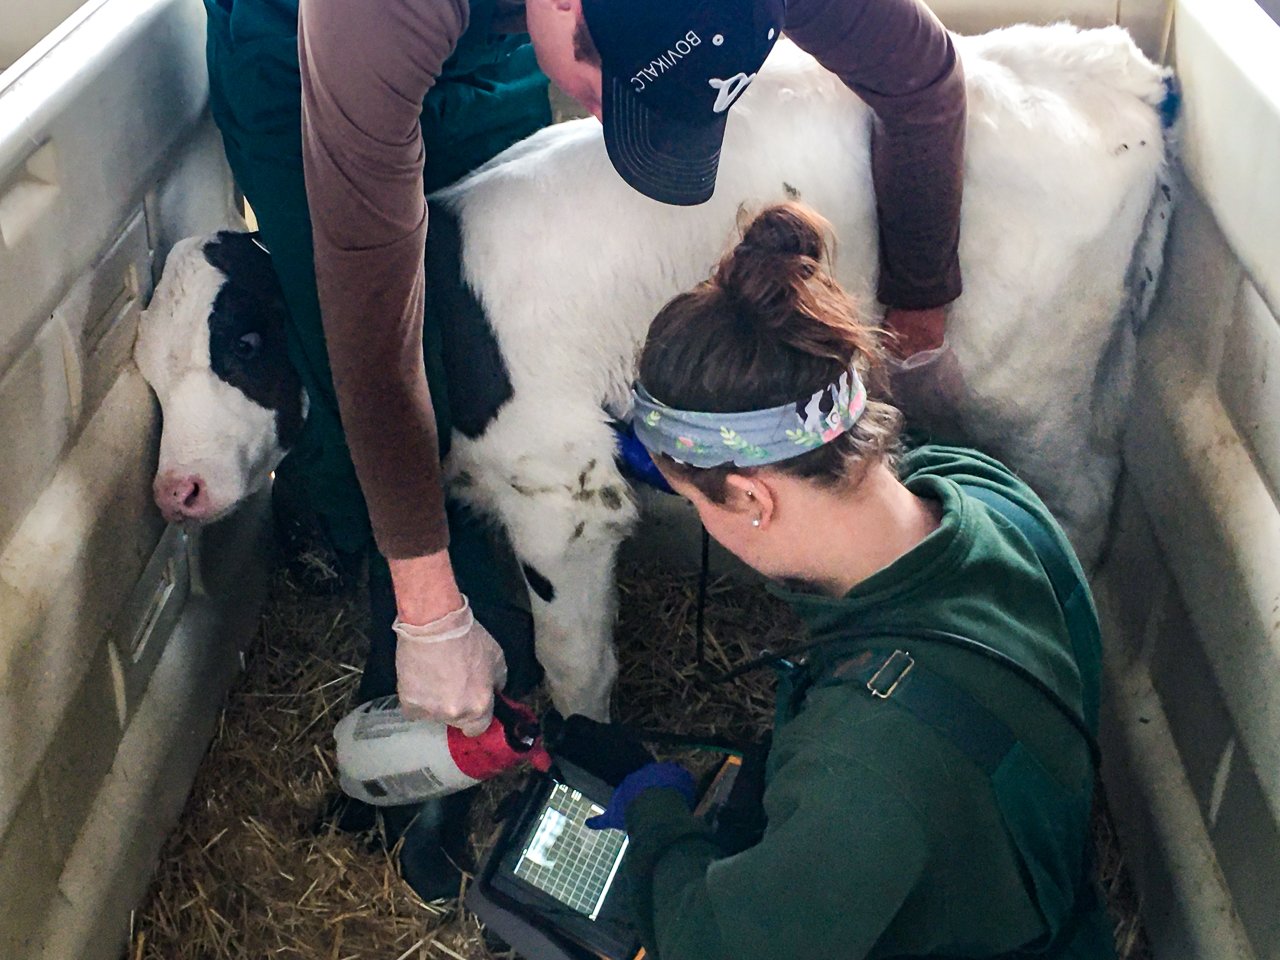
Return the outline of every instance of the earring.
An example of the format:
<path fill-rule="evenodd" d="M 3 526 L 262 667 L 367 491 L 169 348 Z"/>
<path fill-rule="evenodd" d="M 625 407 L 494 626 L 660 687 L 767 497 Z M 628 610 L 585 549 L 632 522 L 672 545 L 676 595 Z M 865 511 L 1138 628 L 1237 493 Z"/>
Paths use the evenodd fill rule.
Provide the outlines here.
<path fill-rule="evenodd" d="M 748 489 L 746 492 L 746 496 L 749 498 L 754 498 L 755 495 L 753 489 Z"/>
<path fill-rule="evenodd" d="M 757 517 L 752 520 L 752 526 L 758 529 L 761 525 L 761 517 Z"/>

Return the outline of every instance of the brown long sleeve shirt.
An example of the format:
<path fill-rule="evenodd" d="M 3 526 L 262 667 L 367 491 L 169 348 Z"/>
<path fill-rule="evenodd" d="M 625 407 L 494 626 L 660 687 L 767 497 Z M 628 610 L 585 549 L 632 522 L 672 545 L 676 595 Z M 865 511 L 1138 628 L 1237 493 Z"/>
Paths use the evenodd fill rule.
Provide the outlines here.
<path fill-rule="evenodd" d="M 313 227 L 316 276 L 329 355 L 343 424 L 379 547 L 391 559 L 437 552 L 448 544 L 435 423 L 422 357 L 426 208 L 422 182 L 424 150 L 419 122 L 422 102 L 468 24 L 468 0 L 301 0 L 299 18 L 304 170 Z M 948 303 L 961 292 L 957 257 L 965 109 L 962 71 L 950 38 L 921 0 L 790 0 L 786 34 L 865 99 L 878 116 L 872 156 L 881 240 L 880 300 L 891 306 L 919 309 Z"/>

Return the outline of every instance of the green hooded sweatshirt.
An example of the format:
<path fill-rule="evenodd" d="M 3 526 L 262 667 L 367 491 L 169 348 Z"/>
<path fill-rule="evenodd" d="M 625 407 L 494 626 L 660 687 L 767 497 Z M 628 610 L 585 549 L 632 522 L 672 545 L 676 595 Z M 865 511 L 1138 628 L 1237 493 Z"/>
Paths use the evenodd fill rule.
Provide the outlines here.
<path fill-rule="evenodd" d="M 1080 676 L 1059 604 L 1033 549 L 1017 528 L 960 487 L 986 486 L 1024 507 L 1046 526 L 1083 578 L 1065 537 L 1036 495 L 1001 464 L 973 451 L 926 445 L 904 456 L 899 475 L 913 494 L 941 502 L 941 525 L 914 549 L 838 598 L 779 590 L 822 644 L 782 692 L 763 799 L 768 825 L 758 845 L 727 856 L 672 790 L 650 790 L 632 803 L 626 818 L 632 844 L 625 862 L 642 941 L 657 960 L 825 960 L 892 957 L 999 957 L 1044 941 L 1049 930 L 1022 854 L 1026 837 L 1076 864 L 1085 865 L 1093 769 L 1086 740 L 1032 683 L 979 654 L 942 643 L 894 635 L 902 627 L 933 628 L 973 638 L 1017 660 L 1051 688 L 1092 727 L 1096 724 L 1097 657 Z M 949 739 L 899 706 L 870 696 L 864 684 L 833 675 L 836 667 L 866 648 L 908 650 L 919 664 L 968 693 L 1006 725 L 1054 782 L 1045 792 L 1064 798 L 1071 815 L 1023 817 L 1020 846 L 995 799 L 994 781 Z M 1089 936 L 1066 956 L 1101 960 L 1111 953 L 1104 937 Z M 883 635 L 868 639 L 861 632 L 882 627 Z"/>

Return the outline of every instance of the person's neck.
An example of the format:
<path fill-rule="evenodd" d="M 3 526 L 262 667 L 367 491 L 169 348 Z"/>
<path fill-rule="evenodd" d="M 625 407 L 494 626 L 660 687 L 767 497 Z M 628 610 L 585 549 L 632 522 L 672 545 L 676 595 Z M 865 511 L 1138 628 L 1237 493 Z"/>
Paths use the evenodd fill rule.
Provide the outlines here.
<path fill-rule="evenodd" d="M 806 544 L 803 555 L 797 558 L 797 575 L 820 592 L 837 597 L 845 595 L 856 585 L 903 556 L 925 539 L 940 523 L 940 503 L 912 495 L 885 464 L 876 464 L 853 492 L 810 487 L 816 502 L 805 506 L 797 542 Z"/>

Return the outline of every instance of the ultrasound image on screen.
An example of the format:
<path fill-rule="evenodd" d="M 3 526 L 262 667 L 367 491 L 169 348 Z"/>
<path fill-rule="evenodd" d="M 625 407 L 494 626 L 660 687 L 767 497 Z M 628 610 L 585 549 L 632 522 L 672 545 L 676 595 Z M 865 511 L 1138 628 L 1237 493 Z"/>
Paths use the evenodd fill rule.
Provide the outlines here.
<path fill-rule="evenodd" d="M 558 782 L 548 797 L 541 815 L 526 842 L 514 871 L 517 877 L 593 920 L 597 918 L 615 876 L 628 842 L 625 832 L 612 829 L 594 830 L 585 826 L 585 820 L 603 812 L 603 808 L 579 792 Z"/>

